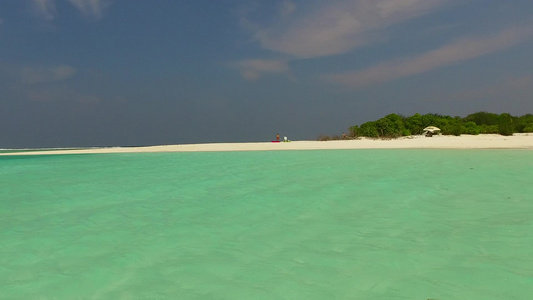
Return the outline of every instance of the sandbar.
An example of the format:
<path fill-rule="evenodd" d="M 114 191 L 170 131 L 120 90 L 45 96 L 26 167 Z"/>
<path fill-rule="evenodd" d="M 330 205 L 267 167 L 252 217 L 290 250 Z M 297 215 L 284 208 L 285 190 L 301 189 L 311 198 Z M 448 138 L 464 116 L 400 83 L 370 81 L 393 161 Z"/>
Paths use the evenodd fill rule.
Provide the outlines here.
<path fill-rule="evenodd" d="M 182 144 L 139 147 L 114 147 L 79 149 L 12 152 L 0 153 L 0 156 L 17 155 L 42 155 L 75 154 L 123 153 L 162 152 L 198 152 L 221 151 L 268 151 L 291 150 L 318 150 L 341 149 L 528 149 L 533 150 L 533 133 L 523 133 L 510 136 L 505 136 L 494 134 L 452 136 L 439 135 L 431 137 L 419 136 L 411 136 L 394 139 L 377 139 L 363 138 L 348 140 L 320 141 L 296 141 L 276 143 L 268 142 L 228 143 Z"/>

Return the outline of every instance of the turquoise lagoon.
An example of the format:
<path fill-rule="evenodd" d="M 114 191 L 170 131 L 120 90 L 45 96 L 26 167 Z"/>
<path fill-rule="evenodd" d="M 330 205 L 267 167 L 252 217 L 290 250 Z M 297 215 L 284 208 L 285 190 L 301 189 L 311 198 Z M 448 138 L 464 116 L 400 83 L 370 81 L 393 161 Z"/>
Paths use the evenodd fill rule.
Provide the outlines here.
<path fill-rule="evenodd" d="M 0 158 L 0 299 L 404 299 L 414 300 L 439 299 L 531 299 L 533 291 L 533 152 L 529 150 L 330 150 L 312 151 L 165 153 L 14 156 Z"/>

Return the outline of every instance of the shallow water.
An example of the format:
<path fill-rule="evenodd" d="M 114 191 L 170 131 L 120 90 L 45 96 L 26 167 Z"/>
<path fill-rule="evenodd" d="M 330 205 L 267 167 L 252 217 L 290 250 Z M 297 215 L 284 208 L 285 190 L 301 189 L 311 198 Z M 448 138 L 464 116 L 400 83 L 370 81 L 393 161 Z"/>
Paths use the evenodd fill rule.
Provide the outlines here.
<path fill-rule="evenodd" d="M 319 151 L 160 153 L 0 157 L 0 299 L 422 299 L 529 299 L 533 293 L 533 151 L 522 150 L 329 150 Z"/>

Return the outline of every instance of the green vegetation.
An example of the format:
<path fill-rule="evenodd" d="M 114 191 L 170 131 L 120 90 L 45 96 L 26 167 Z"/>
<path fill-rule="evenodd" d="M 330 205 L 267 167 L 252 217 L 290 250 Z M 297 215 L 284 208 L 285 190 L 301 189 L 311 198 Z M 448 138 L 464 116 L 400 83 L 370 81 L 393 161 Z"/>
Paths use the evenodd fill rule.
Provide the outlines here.
<path fill-rule="evenodd" d="M 348 130 L 348 137 L 332 136 L 322 136 L 318 138 L 321 140 L 365 137 L 378 138 L 395 138 L 403 136 L 416 135 L 422 134 L 425 127 L 431 126 L 435 126 L 441 129 L 441 133 L 445 135 L 454 135 L 469 134 L 473 135 L 484 134 L 492 134 L 511 135 L 514 133 L 522 133 L 533 132 L 533 114 L 527 114 L 519 117 L 513 116 L 508 113 L 497 114 L 485 112 L 478 112 L 462 118 L 457 116 L 453 117 L 436 114 L 429 114 L 421 115 L 417 113 L 408 117 L 396 114 L 390 114 L 382 118 L 375 121 L 371 121 L 358 125 L 351 126 Z"/>

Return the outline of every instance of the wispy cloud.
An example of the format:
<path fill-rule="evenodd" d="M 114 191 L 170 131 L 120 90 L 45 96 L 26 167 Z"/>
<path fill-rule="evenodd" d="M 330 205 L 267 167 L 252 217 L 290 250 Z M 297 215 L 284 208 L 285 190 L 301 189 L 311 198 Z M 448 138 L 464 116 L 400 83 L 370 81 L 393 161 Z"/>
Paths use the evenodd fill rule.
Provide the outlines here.
<path fill-rule="evenodd" d="M 111 0 L 68 0 L 71 4 L 75 6 L 84 16 L 88 17 L 101 18 L 105 9 L 111 4 Z"/>
<path fill-rule="evenodd" d="M 86 17 L 92 18 L 99 19 L 103 16 L 105 9 L 111 5 L 112 0 L 66 0 L 77 9 L 80 13 Z M 51 21 L 55 19 L 57 15 L 56 0 L 30 0 L 30 8 L 34 15 L 47 21 Z"/>
<path fill-rule="evenodd" d="M 70 79 L 78 73 L 78 70 L 68 65 L 42 66 L 21 66 L 10 64 L 0 64 L 0 77 L 4 83 L 3 87 L 18 95 L 23 99 L 39 102 L 63 102 L 93 105 L 104 101 L 115 101 L 120 102 L 120 98 L 112 98 L 89 94 L 78 90 L 66 80 Z"/>
<path fill-rule="evenodd" d="M 279 9 L 279 13 L 281 17 L 287 17 L 293 14 L 296 9 L 296 6 L 294 2 L 290 1 L 284 1 L 280 4 Z"/>
<path fill-rule="evenodd" d="M 338 54 L 346 52 L 375 40 L 374 36 L 375 32 L 395 24 L 403 22 L 436 10 L 449 0 L 333 0 L 325 2 L 315 2 L 318 4 L 309 4 L 305 10 L 296 11 L 296 6 L 290 2 L 285 2 L 281 5 L 279 16 L 268 24 L 258 24 L 253 22 L 248 15 L 242 15 L 241 22 L 247 29 L 252 31 L 254 37 L 263 48 L 300 58 L 307 58 Z M 284 18 L 287 14 L 291 14 L 291 18 Z"/>
<path fill-rule="evenodd" d="M 422 102 L 421 106 L 427 106 L 428 111 L 434 111 L 439 106 L 441 110 L 456 109 L 456 114 L 464 114 L 465 111 L 472 112 L 483 110 L 485 111 L 498 113 L 507 112 L 516 115 L 521 115 L 525 113 L 530 113 L 532 105 L 531 98 L 533 94 L 533 77 L 528 75 L 526 76 L 510 77 L 506 76 L 482 86 L 474 87 L 469 87 L 461 91 L 450 91 L 435 95 L 425 96 L 416 101 Z"/>
<path fill-rule="evenodd" d="M 43 19 L 48 21 L 54 19 L 57 13 L 56 9 L 55 0 L 31 0 L 31 8 L 34 14 Z"/>
<path fill-rule="evenodd" d="M 422 36 L 423 35 L 427 35 L 427 36 L 440 34 L 444 32 L 449 31 L 456 28 L 461 25 L 458 23 L 454 23 L 452 24 L 448 24 L 431 27 L 425 29 L 420 32 Z"/>
<path fill-rule="evenodd" d="M 461 39 L 446 45 L 438 49 L 416 56 L 389 61 L 364 70 L 327 75 L 326 79 L 352 87 L 359 87 L 388 81 L 404 77 L 427 72 L 434 69 L 500 51 L 511 47 L 524 41 L 533 34 L 533 28 L 527 27 L 517 27 L 508 29 L 487 37 L 474 37 Z"/>
<path fill-rule="evenodd" d="M 45 67 L 41 66 L 37 67 L 33 66 L 32 67 L 28 66 L 22 67 L 19 73 L 21 81 L 26 84 L 36 84 L 41 83 L 54 82 L 63 80 L 67 79 L 71 77 L 76 73 L 76 69 L 70 66 L 66 65 L 60 65 L 56 66 L 51 66 Z"/>
<path fill-rule="evenodd" d="M 25 90 L 25 97 L 31 101 L 42 102 L 65 102 L 85 104 L 92 105 L 102 102 L 102 99 L 94 95 L 90 95 L 82 94 L 68 87 L 64 86 L 53 86 L 51 87 L 40 87 L 32 88 Z"/>
<path fill-rule="evenodd" d="M 531 101 L 531 96 L 533 93 L 533 76 L 524 76 L 520 77 L 507 78 L 501 82 L 493 85 L 482 88 L 467 90 L 456 94 L 450 98 L 459 100 L 470 99 L 491 99 L 495 98 L 501 101 L 502 99 L 511 95 L 518 95 L 525 101 Z"/>
<path fill-rule="evenodd" d="M 270 59 L 272 60 L 258 59 L 252 59 L 248 60 L 244 60 L 233 63 L 231 65 L 236 68 L 240 71 L 243 78 L 249 80 L 256 80 L 264 74 L 273 73 L 283 73 L 288 72 L 289 69 L 287 61 L 282 60 L 278 60 Z"/>

